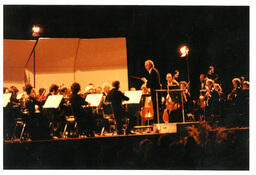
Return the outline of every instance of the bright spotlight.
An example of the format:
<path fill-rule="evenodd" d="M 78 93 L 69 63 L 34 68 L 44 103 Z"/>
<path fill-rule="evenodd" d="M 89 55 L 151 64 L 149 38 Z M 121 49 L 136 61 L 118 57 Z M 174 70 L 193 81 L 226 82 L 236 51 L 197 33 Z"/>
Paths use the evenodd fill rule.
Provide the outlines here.
<path fill-rule="evenodd" d="M 32 35 L 35 37 L 39 36 L 40 31 L 40 27 L 35 25 L 34 25 L 32 29 L 33 33 Z"/>
<path fill-rule="evenodd" d="M 184 46 L 183 46 L 179 49 L 180 55 L 180 57 L 184 57 L 188 55 L 189 49 L 185 44 Z"/>

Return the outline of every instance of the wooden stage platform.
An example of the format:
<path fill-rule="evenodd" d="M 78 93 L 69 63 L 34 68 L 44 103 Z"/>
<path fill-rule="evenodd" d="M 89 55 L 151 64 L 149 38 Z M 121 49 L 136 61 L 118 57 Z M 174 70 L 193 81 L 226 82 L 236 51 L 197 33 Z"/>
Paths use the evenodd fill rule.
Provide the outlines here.
<path fill-rule="evenodd" d="M 187 170 L 195 169 L 202 170 L 249 170 L 249 149 L 247 149 L 247 142 L 249 142 L 249 128 L 237 128 L 219 129 L 213 130 L 207 133 L 207 139 L 209 140 L 206 145 L 202 147 L 194 142 L 190 142 L 190 137 L 185 132 L 184 127 L 195 125 L 199 123 L 189 123 L 185 124 L 177 124 L 177 132 L 173 133 L 150 132 L 137 130 L 136 134 L 130 135 L 117 135 L 107 134 L 103 136 L 96 135 L 95 137 L 77 138 L 67 138 L 40 140 L 30 140 L 21 142 L 18 140 L 6 140 L 4 143 L 4 169 L 154 169 Z M 221 130 L 228 134 L 231 139 L 231 143 L 220 144 L 216 142 L 217 133 Z M 187 144 L 179 144 L 184 138 L 188 138 Z"/>

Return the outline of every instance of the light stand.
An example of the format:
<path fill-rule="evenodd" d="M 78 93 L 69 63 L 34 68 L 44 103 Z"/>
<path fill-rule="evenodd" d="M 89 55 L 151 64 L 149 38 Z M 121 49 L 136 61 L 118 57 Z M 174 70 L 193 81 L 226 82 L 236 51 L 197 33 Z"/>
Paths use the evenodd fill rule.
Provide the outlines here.
<path fill-rule="evenodd" d="M 32 35 L 35 39 L 36 37 L 36 42 L 32 52 L 33 52 L 34 58 L 33 56 L 34 60 L 34 66 L 33 64 L 34 68 L 34 73 L 33 71 L 34 75 L 34 89 L 35 87 L 36 78 L 35 80 L 36 76 L 36 69 L 35 71 L 36 67 L 36 58 L 35 53 L 36 55 L 35 49 L 37 44 L 39 40 L 40 34 L 40 27 L 34 25 L 32 29 L 33 32 Z"/>
<path fill-rule="evenodd" d="M 190 83 L 190 77 L 189 62 L 189 48 L 185 45 L 183 46 L 179 49 L 180 57 L 185 58 L 186 59 L 187 69 L 187 73 L 188 83 Z"/>

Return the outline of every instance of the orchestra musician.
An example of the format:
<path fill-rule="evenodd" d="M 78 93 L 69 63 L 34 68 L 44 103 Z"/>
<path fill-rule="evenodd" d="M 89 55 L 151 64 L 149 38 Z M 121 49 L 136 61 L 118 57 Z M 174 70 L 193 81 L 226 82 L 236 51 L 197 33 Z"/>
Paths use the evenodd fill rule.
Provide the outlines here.
<path fill-rule="evenodd" d="M 176 69 L 174 72 L 173 77 L 173 82 L 175 80 L 178 84 L 179 81 L 179 76 L 180 74 L 179 70 Z"/>
<path fill-rule="evenodd" d="M 249 83 L 250 85 L 249 81 L 245 81 L 243 82 L 242 91 L 243 101 L 242 105 L 241 109 L 242 107 L 242 111 L 245 115 L 249 116 Z"/>
<path fill-rule="evenodd" d="M 185 114 L 192 113 L 192 102 L 190 93 L 188 89 L 188 85 L 189 86 L 187 82 L 185 81 L 181 81 L 180 84 L 180 89 L 185 90 L 181 92 L 183 93 L 182 94 L 184 101 L 183 100 L 184 104 L 184 110 Z"/>
<path fill-rule="evenodd" d="M 33 88 L 31 84 L 26 84 L 25 87 L 25 93 L 22 98 L 23 103 L 22 107 L 22 111 L 24 119 L 23 120 L 25 121 L 26 125 L 27 132 L 31 134 L 32 137 L 32 134 L 36 134 L 36 133 L 32 131 L 35 131 L 34 127 L 38 127 L 40 126 L 35 126 L 37 119 L 38 121 L 39 116 L 37 116 L 35 108 L 36 105 L 41 106 L 44 104 L 36 100 Z"/>
<path fill-rule="evenodd" d="M 64 121 L 65 112 L 64 112 L 63 108 L 65 101 L 66 100 L 62 99 L 58 108 L 56 109 L 45 109 L 44 112 L 44 116 L 45 114 L 47 118 L 49 123 L 50 134 L 54 139 L 61 138 L 61 134 L 60 133 L 62 130 L 62 125 Z M 49 89 L 49 93 L 47 94 L 47 98 L 51 95 L 58 95 L 59 93 L 59 86 L 55 84 L 52 84 Z"/>
<path fill-rule="evenodd" d="M 104 108 L 106 105 L 106 98 L 108 94 L 111 89 L 111 85 L 107 82 L 105 82 L 104 84 L 103 82 L 102 89 L 101 87 L 102 91 L 101 93 L 103 94 L 102 101 L 99 106 L 98 108 L 100 109 L 98 113 L 99 114 L 96 114 L 97 126 L 98 131 L 100 131 L 100 133 L 103 127 L 104 127 L 106 131 L 110 132 L 110 125 L 107 119 L 104 118 L 103 113 Z"/>
<path fill-rule="evenodd" d="M 228 94 L 227 99 L 233 109 L 234 110 L 238 112 L 239 113 L 241 113 L 242 109 L 241 109 L 243 101 L 243 91 L 241 85 L 241 80 L 238 78 L 234 78 L 232 81 L 233 87 L 232 91 Z"/>
<path fill-rule="evenodd" d="M 103 92 L 102 92 L 104 97 L 106 97 L 109 92 L 111 89 L 111 85 L 110 84 L 106 82 L 106 83 L 103 84 Z"/>
<path fill-rule="evenodd" d="M 80 84 L 75 82 L 75 83 L 72 84 L 71 89 L 72 93 L 70 96 L 70 101 L 72 110 L 75 118 L 76 118 L 78 125 L 78 131 L 80 135 L 84 134 L 89 137 L 94 137 L 95 122 L 93 118 L 92 114 L 90 110 L 85 110 L 83 107 L 83 105 L 89 105 L 89 103 L 84 100 L 78 93 L 80 90 Z"/>
<path fill-rule="evenodd" d="M 168 92 L 165 101 L 165 105 L 166 107 L 163 113 L 163 121 L 166 122 L 176 122 L 181 121 L 181 118 L 178 116 L 181 116 L 181 102 L 179 92 Z M 181 81 L 179 84 L 175 79 L 174 80 L 171 73 L 167 73 L 166 77 L 167 83 L 167 90 L 174 89 L 181 89 L 185 90 L 181 92 L 183 96 L 184 102 L 185 113 L 186 113 L 190 112 L 191 108 L 190 101 L 190 94 L 188 90 L 188 85 L 185 81 Z"/>
<path fill-rule="evenodd" d="M 218 93 L 214 88 L 214 81 L 211 79 L 207 79 L 206 84 L 206 90 L 207 90 L 205 95 L 206 105 L 206 118 L 207 116 L 209 120 L 210 119 L 212 119 L 208 117 L 214 117 L 217 114 L 218 110 L 217 106 L 219 105 L 219 97 Z"/>
<path fill-rule="evenodd" d="M 219 78 L 217 73 L 215 71 L 214 66 L 209 66 L 209 69 L 207 73 L 207 78 L 210 79 L 214 80 L 214 82 L 218 82 L 218 78 Z"/>
<path fill-rule="evenodd" d="M 206 78 L 205 74 L 200 74 L 200 79 L 199 77 L 200 81 L 200 87 L 201 91 L 203 89 L 205 89 L 206 82 Z"/>
<path fill-rule="evenodd" d="M 158 99 L 156 99 L 156 91 L 154 90 L 160 89 L 161 86 L 160 81 L 160 76 L 159 71 L 155 68 L 154 63 L 152 60 L 148 60 L 146 61 L 145 62 L 145 69 L 146 69 L 148 73 L 147 78 L 143 77 L 142 80 L 146 85 L 147 88 L 149 88 L 153 105 L 154 115 L 154 123 L 157 123 L 157 104 L 156 100 L 158 100 L 159 109 L 160 109 L 161 103 L 161 98 L 159 94 Z"/>
<path fill-rule="evenodd" d="M 11 139 L 12 137 L 15 119 L 16 118 L 20 115 L 20 110 L 18 105 L 19 101 L 16 98 L 18 91 L 18 90 L 15 86 L 11 86 L 11 88 L 9 89 L 6 87 L 4 87 L 4 94 L 11 93 L 10 101 L 7 105 L 7 106 L 3 108 L 3 115 L 4 129 L 4 133 L 5 139 Z"/>
<path fill-rule="evenodd" d="M 44 88 L 40 88 L 38 92 L 39 92 L 37 96 L 36 97 L 37 100 L 43 102 L 47 101 L 46 100 L 46 97 L 45 92 L 46 94 L 46 89 Z"/>
<path fill-rule="evenodd" d="M 108 94 L 106 98 L 107 103 L 108 102 L 111 102 L 112 104 L 113 109 L 115 118 L 117 123 L 117 130 L 118 134 L 123 134 L 122 130 L 123 126 L 123 124 L 122 119 L 127 118 L 129 118 L 129 123 L 127 129 L 126 134 L 133 134 L 131 131 L 131 130 L 135 124 L 136 120 L 136 118 L 125 111 L 125 110 L 122 106 L 122 101 L 127 100 L 129 100 L 130 99 L 126 96 L 119 90 L 120 86 L 120 82 L 118 81 L 114 81 L 112 84 L 113 88 L 112 89 Z"/>
<path fill-rule="evenodd" d="M 223 94 L 222 87 L 219 85 L 221 84 L 215 83 L 214 86 L 215 91 L 219 92 L 218 93 L 218 99 L 219 103 L 218 101 L 218 106 L 215 107 L 218 108 L 216 112 L 218 113 L 216 114 L 220 114 L 218 115 L 222 114 L 224 102 L 225 101 L 224 96 L 224 92 Z"/>
<path fill-rule="evenodd" d="M 174 77 L 174 75 L 173 77 L 171 73 L 167 73 L 166 77 L 167 83 L 167 88 L 171 86 L 179 86 L 178 80 L 177 82 Z"/>

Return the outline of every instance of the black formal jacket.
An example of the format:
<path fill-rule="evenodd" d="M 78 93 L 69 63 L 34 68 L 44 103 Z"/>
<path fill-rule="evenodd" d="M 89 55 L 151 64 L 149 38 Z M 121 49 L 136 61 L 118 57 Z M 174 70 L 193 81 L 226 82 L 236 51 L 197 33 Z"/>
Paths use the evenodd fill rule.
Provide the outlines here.
<path fill-rule="evenodd" d="M 125 100 L 129 100 L 129 98 L 122 93 L 122 92 L 115 88 L 113 88 L 108 94 L 106 98 L 107 103 L 108 102 L 111 102 L 112 104 L 112 105 L 114 112 L 115 115 L 119 115 L 122 111 L 123 110 L 122 107 L 122 101 Z"/>
<path fill-rule="evenodd" d="M 152 68 L 151 72 L 148 74 L 147 81 L 147 88 L 150 88 L 151 92 L 157 89 L 160 89 L 160 76 L 159 72 L 156 68 Z"/>
<path fill-rule="evenodd" d="M 73 113 L 75 117 L 81 117 L 83 114 L 83 110 L 82 105 L 86 105 L 89 103 L 85 101 L 80 95 L 76 94 L 71 94 L 70 99 L 71 106 Z"/>

